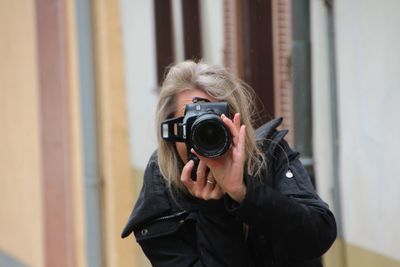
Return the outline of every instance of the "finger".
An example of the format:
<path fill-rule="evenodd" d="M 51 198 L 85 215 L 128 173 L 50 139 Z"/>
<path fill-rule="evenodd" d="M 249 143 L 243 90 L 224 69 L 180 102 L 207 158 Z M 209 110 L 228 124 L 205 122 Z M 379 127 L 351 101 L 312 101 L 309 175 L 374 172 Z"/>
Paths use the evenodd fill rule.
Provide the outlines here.
<path fill-rule="evenodd" d="M 239 133 L 239 129 L 237 129 L 235 124 L 228 118 L 224 116 L 223 115 L 222 120 L 229 129 L 230 133 L 231 131 L 232 139 L 232 144 L 236 146 L 238 141 Z"/>
<path fill-rule="evenodd" d="M 202 198 L 208 200 L 206 199 L 210 199 L 211 195 L 211 193 L 216 185 L 216 184 L 215 180 L 210 172 L 208 176 L 207 175 L 207 180 L 206 185 L 203 190 L 202 194 Z"/>
<path fill-rule="evenodd" d="M 239 113 L 236 113 L 234 116 L 233 122 L 237 130 L 240 131 L 241 117 Z"/>
<path fill-rule="evenodd" d="M 209 174 L 207 176 L 207 182 L 208 184 L 213 186 L 213 188 L 216 183 L 216 180 L 212 173 L 213 172 L 209 172 Z"/>
<path fill-rule="evenodd" d="M 197 175 L 196 184 L 197 189 L 202 189 L 205 185 L 206 177 L 207 173 L 206 175 L 207 166 L 203 160 L 200 160 L 197 170 L 196 175 Z"/>
<path fill-rule="evenodd" d="M 223 191 L 221 187 L 217 184 L 212 191 L 210 195 L 210 198 L 213 199 L 220 199 L 222 197 L 223 193 Z"/>
<path fill-rule="evenodd" d="M 240 134 L 240 126 L 241 122 L 240 118 L 241 118 L 239 113 L 235 113 L 233 120 L 233 123 L 235 127 L 239 134 Z M 238 142 L 238 138 L 240 137 L 235 137 L 234 136 L 233 141 L 236 146 Z"/>
<path fill-rule="evenodd" d="M 240 131 L 238 144 L 237 146 L 239 154 L 244 156 L 245 150 L 245 142 L 246 136 L 245 125 L 243 125 L 240 127 Z"/>
<path fill-rule="evenodd" d="M 231 133 L 233 138 L 232 137 L 234 145 L 237 145 L 237 137 L 239 136 L 239 132 L 234 123 L 228 118 L 224 115 L 221 116 L 221 117 L 226 126 L 228 127 Z"/>
<path fill-rule="evenodd" d="M 191 178 L 191 172 L 193 168 L 194 164 L 193 160 L 190 160 L 184 167 L 181 174 L 181 181 L 192 194 L 195 183 Z"/>

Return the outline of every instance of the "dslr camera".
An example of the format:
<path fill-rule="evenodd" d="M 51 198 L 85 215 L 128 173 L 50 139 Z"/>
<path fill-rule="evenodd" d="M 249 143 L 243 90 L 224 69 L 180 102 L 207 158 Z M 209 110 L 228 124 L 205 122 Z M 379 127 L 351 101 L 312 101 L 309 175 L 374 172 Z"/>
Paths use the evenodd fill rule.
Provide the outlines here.
<path fill-rule="evenodd" d="M 229 107 L 227 102 L 210 102 L 206 99 L 200 98 L 194 98 L 191 104 L 186 105 L 183 117 L 180 117 L 169 119 L 161 123 L 161 134 L 163 139 L 172 142 L 186 142 L 188 160 L 193 159 L 197 164 L 198 160 L 190 151 L 192 147 L 199 155 L 210 158 L 216 158 L 221 156 L 230 148 L 232 137 L 229 129 L 224 123 L 220 117 L 223 114 L 229 117 Z"/>

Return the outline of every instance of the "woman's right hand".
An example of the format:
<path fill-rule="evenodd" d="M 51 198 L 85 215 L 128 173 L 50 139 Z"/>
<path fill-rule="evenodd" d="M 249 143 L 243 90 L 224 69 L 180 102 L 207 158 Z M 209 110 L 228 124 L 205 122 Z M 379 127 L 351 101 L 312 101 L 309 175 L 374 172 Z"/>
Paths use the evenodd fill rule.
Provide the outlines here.
<path fill-rule="evenodd" d="M 194 164 L 193 159 L 187 162 L 182 171 L 181 177 L 181 181 L 185 186 L 191 194 L 197 198 L 205 200 L 214 199 L 218 199 L 222 198 L 223 194 L 221 187 L 217 184 L 212 176 L 212 174 L 208 169 L 205 163 L 200 160 L 197 170 L 196 175 L 197 176 L 196 181 L 191 180 L 191 175 Z"/>

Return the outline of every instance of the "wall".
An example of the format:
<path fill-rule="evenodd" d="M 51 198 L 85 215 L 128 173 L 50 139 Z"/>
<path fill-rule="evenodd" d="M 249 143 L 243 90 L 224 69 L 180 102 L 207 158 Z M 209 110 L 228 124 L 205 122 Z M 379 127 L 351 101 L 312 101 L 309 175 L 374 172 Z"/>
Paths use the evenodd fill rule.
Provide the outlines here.
<path fill-rule="evenodd" d="M 336 93 L 335 74 L 334 49 L 332 15 L 331 11 L 324 1 L 315 0 L 310 2 L 310 34 L 311 44 L 312 92 L 313 144 L 314 164 L 317 182 L 317 190 L 322 199 L 328 203 L 335 216 L 338 229 L 338 237 L 335 243 L 324 257 L 324 266 L 331 267 L 342 266 L 346 266 L 345 260 L 341 213 L 338 169 L 337 134 Z"/>
<path fill-rule="evenodd" d="M 395 167 L 398 163 L 400 144 L 399 140 L 400 130 L 398 115 L 400 111 L 400 107 L 398 103 L 400 99 L 400 54 L 398 47 L 400 40 L 399 30 L 400 26 L 400 18 L 397 12 L 400 8 L 400 2 L 395 0 L 378 1 L 368 0 L 349 1 L 341 0 L 336 3 L 335 11 L 337 36 L 338 104 L 340 127 L 340 140 L 341 189 L 343 193 L 342 205 L 346 240 L 351 243 L 396 259 L 400 261 L 400 229 L 397 224 L 400 219 L 399 209 L 400 197 L 400 180 Z"/>
<path fill-rule="evenodd" d="M 157 144 L 155 122 L 154 124 L 156 102 L 158 97 L 158 90 L 156 70 L 156 62 L 154 12 L 153 1 L 141 0 L 137 1 L 124 0 L 120 1 L 122 29 L 122 43 L 124 58 L 124 77 L 126 92 L 126 99 L 129 134 L 130 163 L 132 170 L 132 188 L 134 192 L 133 198 L 136 200 L 142 185 L 143 173 L 151 154 L 156 148 Z M 136 266 L 151 266 L 138 245 L 137 245 L 133 235 L 122 241 L 136 244 L 132 253 L 135 258 Z M 125 210 L 127 219 L 135 201 L 130 201 L 130 208 Z"/>
<path fill-rule="evenodd" d="M 224 32 L 223 21 L 224 15 L 223 4 L 223 0 L 203 0 L 199 1 L 200 7 L 201 23 L 203 55 L 203 59 L 207 62 L 220 65 L 224 64 L 223 60 L 224 58 Z"/>
<path fill-rule="evenodd" d="M 87 266 L 93 262 L 86 250 L 87 244 L 96 240 L 87 240 L 86 215 L 91 216 L 85 205 L 84 155 L 86 147 L 82 145 L 83 123 L 81 119 L 87 109 L 82 109 L 80 98 L 82 90 L 87 88 L 79 83 L 80 76 L 85 74 L 78 58 L 79 45 L 86 40 L 79 39 L 75 1 L 54 1 L 38 0 L 36 1 L 0 1 L 0 55 L 2 59 L 0 63 L 0 122 L 1 126 L 0 137 L 0 266 Z M 97 1 L 92 10 L 94 18 L 91 22 L 95 28 L 93 37 L 95 45 L 96 86 L 97 114 L 90 119 L 99 121 L 99 127 L 94 129 L 99 135 L 99 151 L 94 156 L 102 162 L 99 168 L 103 180 L 101 184 L 102 201 L 98 203 L 104 216 L 95 222 L 103 226 L 101 240 L 104 244 L 96 244 L 105 248 L 98 262 L 103 261 L 105 266 L 130 266 L 134 263 L 133 243 L 121 240 L 120 234 L 126 222 L 133 199 L 133 185 L 130 166 L 126 120 L 120 32 L 119 0 L 111 1 Z M 93 224 L 87 226 L 93 228 Z"/>
<path fill-rule="evenodd" d="M 155 33 L 154 16 L 154 2 L 145 0 L 137 1 L 121 0 L 121 7 L 122 29 L 126 94 L 126 99 L 128 114 L 131 163 L 133 174 L 134 189 L 136 198 L 142 185 L 143 172 L 150 156 L 157 146 L 155 118 L 155 109 L 158 98 L 159 85 L 157 84 L 156 67 Z M 203 51 L 205 61 L 219 64 L 223 64 L 223 1 L 200 1 L 201 10 Z M 136 244 L 134 252 L 137 266 L 150 266 L 141 249 Z M 176 58 L 183 57 L 183 51 L 176 51 Z M 171 1 L 175 8 L 181 7 L 177 1 Z M 183 48 L 176 40 L 175 49 Z M 135 242 L 131 235 L 125 242 Z M 176 23 L 179 23 L 179 19 L 174 17 Z M 179 41 L 178 33 L 174 38 Z M 178 24 L 174 28 L 180 28 Z"/>
<path fill-rule="evenodd" d="M 92 8 L 94 12 L 93 19 L 93 33 L 95 63 L 96 104 L 97 112 L 98 132 L 99 174 L 102 180 L 101 201 L 103 245 L 104 251 L 104 266 L 133 266 L 135 259 L 133 243 L 122 239 L 120 235 L 126 223 L 134 196 L 129 150 L 126 101 L 124 76 L 121 28 L 120 0 L 103 0 L 93 2 Z"/>
<path fill-rule="evenodd" d="M 0 134 L 0 194 L 1 198 L 0 213 L 0 264 L 2 260 L 2 254 L 14 259 L 16 262 L 29 263 L 33 266 L 44 266 L 44 254 L 43 247 L 38 244 L 43 244 L 42 211 L 42 200 L 40 147 L 39 118 L 37 58 L 36 53 L 35 16 L 34 1 L 0 1 L 0 34 L 1 38 L 0 47 L 0 105 L 1 109 L 0 116 L 1 129 Z"/>
<path fill-rule="evenodd" d="M 313 57 L 313 78 L 315 134 L 315 149 L 318 153 L 316 165 L 321 177 L 320 191 L 332 204 L 334 200 L 332 193 L 335 186 L 333 179 L 332 143 L 336 141 L 332 135 L 331 116 L 332 97 L 329 92 L 330 88 L 329 80 L 332 73 L 330 67 L 335 66 L 337 87 L 337 103 L 339 151 L 338 174 L 340 181 L 340 205 L 336 210 L 341 218 L 344 242 L 340 241 L 335 245 L 337 254 L 344 258 L 348 266 L 400 266 L 400 243 L 399 213 L 400 193 L 400 182 L 395 168 L 398 158 L 400 129 L 398 121 L 400 93 L 399 86 L 400 52 L 398 51 L 400 19 L 396 12 L 400 7 L 400 2 L 394 0 L 380 1 L 352 1 L 340 0 L 334 2 L 334 21 L 336 56 L 330 66 L 323 61 L 328 59 L 326 32 L 327 15 L 322 1 L 313 1 L 313 10 L 314 22 L 311 26 L 314 30 Z"/>
<path fill-rule="evenodd" d="M 322 1 L 312 1 L 310 6 L 311 10 L 310 14 L 311 16 L 310 24 L 312 52 L 312 84 L 313 92 L 312 96 L 313 116 L 313 136 L 316 174 L 318 181 L 318 188 L 320 196 L 333 207 L 333 199 L 332 190 L 333 186 L 332 153 L 332 137 L 331 115 L 332 105 L 330 97 L 331 88 L 330 79 L 330 70 L 331 66 L 329 60 L 329 53 L 327 13 L 325 5 Z"/>
<path fill-rule="evenodd" d="M 136 1 L 122 0 L 120 5 L 121 7 L 122 31 L 126 93 L 126 100 L 128 111 L 131 163 L 135 168 L 144 169 L 151 154 L 156 149 L 156 140 L 154 119 L 155 115 L 155 107 L 158 94 L 157 92 L 158 88 L 156 77 L 155 38 L 154 13 L 153 1 L 142 0 Z"/>

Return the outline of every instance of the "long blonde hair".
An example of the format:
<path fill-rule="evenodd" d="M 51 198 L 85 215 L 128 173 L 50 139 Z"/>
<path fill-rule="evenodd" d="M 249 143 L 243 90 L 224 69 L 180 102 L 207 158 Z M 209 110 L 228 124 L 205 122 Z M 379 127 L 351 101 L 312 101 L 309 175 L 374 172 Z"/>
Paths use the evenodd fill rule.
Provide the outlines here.
<path fill-rule="evenodd" d="M 252 89 L 242 81 L 234 75 L 230 73 L 223 67 L 207 64 L 203 62 L 185 61 L 172 66 L 169 70 L 162 85 L 156 112 L 156 120 L 158 144 L 158 163 L 160 170 L 170 189 L 174 187 L 186 191 L 180 180 L 181 165 L 178 153 L 175 148 L 175 144 L 166 141 L 162 139 L 160 126 L 162 122 L 173 116 L 177 108 L 175 101 L 178 94 L 183 91 L 197 89 L 203 90 L 207 94 L 212 97 L 219 100 L 228 102 L 231 114 L 240 113 L 241 117 L 241 124 L 246 125 L 246 144 L 245 148 L 247 172 L 252 175 L 257 176 L 266 166 L 265 156 L 256 144 L 253 125 L 255 112 L 254 108 L 254 93 Z"/>

